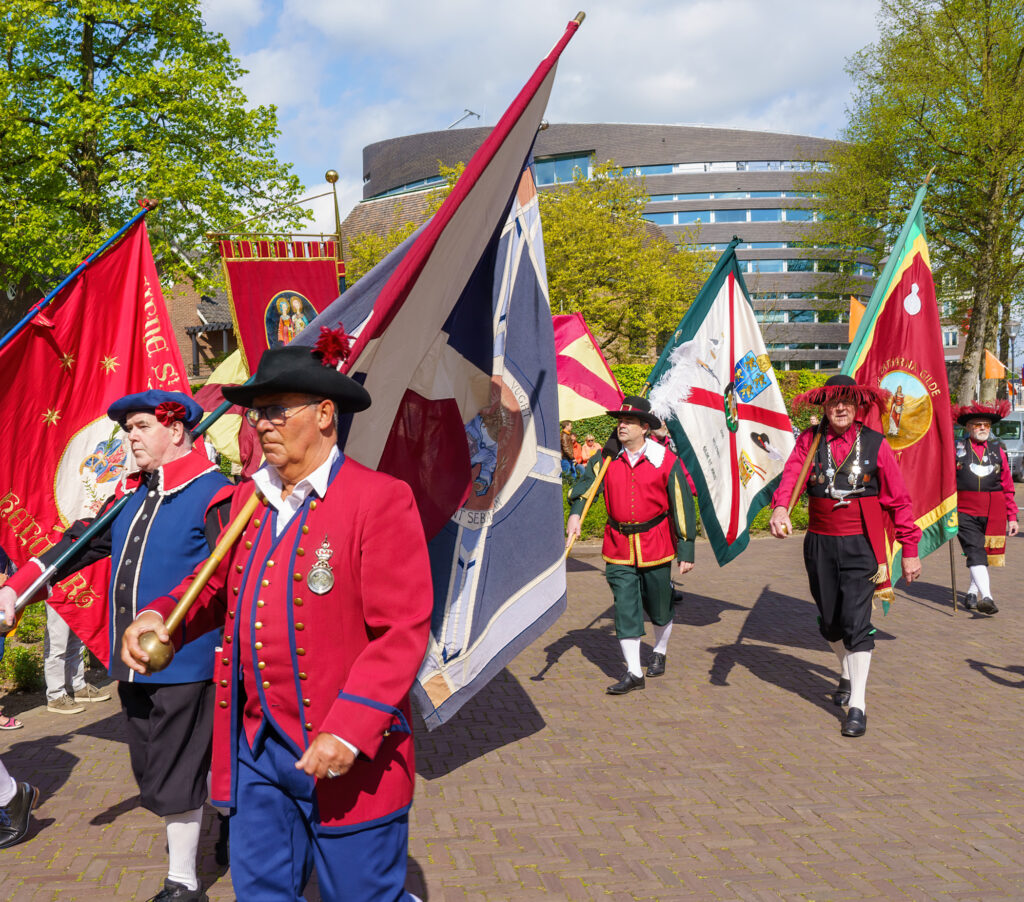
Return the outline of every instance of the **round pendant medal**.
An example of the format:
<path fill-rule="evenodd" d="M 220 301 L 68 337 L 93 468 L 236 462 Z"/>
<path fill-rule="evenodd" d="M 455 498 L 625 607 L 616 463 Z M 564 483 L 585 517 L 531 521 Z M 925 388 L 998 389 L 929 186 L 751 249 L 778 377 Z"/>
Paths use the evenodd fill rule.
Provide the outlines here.
<path fill-rule="evenodd" d="M 330 567 L 325 564 L 323 565 L 317 563 L 310 570 L 307 577 L 307 585 L 312 592 L 318 595 L 323 595 L 330 591 L 334 584 L 334 575 Z"/>

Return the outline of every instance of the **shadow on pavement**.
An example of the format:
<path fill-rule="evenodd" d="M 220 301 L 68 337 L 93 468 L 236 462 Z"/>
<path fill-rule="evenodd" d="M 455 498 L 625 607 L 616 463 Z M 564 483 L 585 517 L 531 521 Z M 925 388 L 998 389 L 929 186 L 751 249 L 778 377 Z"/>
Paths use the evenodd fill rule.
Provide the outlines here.
<path fill-rule="evenodd" d="M 111 703 L 100 703 L 112 705 L 109 715 L 102 719 L 85 725 L 74 731 L 76 734 L 118 743 L 126 743 L 124 732 L 124 720 L 121 708 L 115 701 Z"/>
<path fill-rule="evenodd" d="M 570 557 L 566 559 L 566 572 L 576 572 L 599 571 L 601 568 L 594 564 L 580 559 Z"/>
<path fill-rule="evenodd" d="M 1006 667 L 978 661 L 971 659 L 965 659 L 970 668 L 981 673 L 990 680 L 1006 687 L 1024 689 L 1024 665 L 1013 665 Z M 998 672 L 1010 675 L 1015 679 L 1010 679 L 1005 676 L 1001 676 Z"/>
<path fill-rule="evenodd" d="M 565 653 L 574 648 L 578 648 L 584 657 L 607 676 L 617 678 L 621 676 L 620 648 L 614 637 L 613 607 L 608 607 L 584 627 L 568 631 L 545 648 L 546 660 L 544 667 L 535 675 L 531 677 L 531 681 L 543 681 L 547 672 L 554 667 Z M 596 625 L 602 620 L 606 622 L 600 626 Z"/>
<path fill-rule="evenodd" d="M 413 711 L 417 774 L 429 780 L 445 776 L 462 766 L 494 750 L 514 743 L 543 729 L 546 725 L 542 716 L 515 677 L 504 668 L 494 679 L 464 704 L 451 720 L 432 732 L 428 732 L 418 712 Z"/>
<path fill-rule="evenodd" d="M 416 859 L 409 855 L 407 862 L 407 872 L 406 887 L 407 891 L 416 895 L 424 902 L 428 902 L 429 896 L 425 876 L 422 868 Z"/>
<path fill-rule="evenodd" d="M 30 782 L 40 789 L 40 804 L 44 803 L 67 783 L 80 759 L 76 755 L 60 747 L 74 737 L 72 733 L 38 737 L 16 743 L 6 748 L 3 753 L 4 764 L 16 780 Z"/>
<path fill-rule="evenodd" d="M 141 805 L 141 797 L 137 794 L 113 805 L 96 815 L 88 822 L 92 825 L 106 825 L 114 822 L 119 817 L 137 808 Z"/>
<path fill-rule="evenodd" d="M 720 599 L 688 592 L 685 588 L 676 588 L 681 594 L 681 600 L 677 594 L 674 608 L 673 623 L 696 627 L 707 626 L 720 621 L 723 612 L 733 610 L 747 610 L 746 606 L 732 603 Z"/>

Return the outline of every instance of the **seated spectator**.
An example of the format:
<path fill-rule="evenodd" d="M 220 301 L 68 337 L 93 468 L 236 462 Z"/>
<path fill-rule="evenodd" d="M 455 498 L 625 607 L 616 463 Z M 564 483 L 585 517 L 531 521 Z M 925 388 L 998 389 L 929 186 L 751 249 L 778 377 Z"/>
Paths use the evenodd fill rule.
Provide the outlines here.
<path fill-rule="evenodd" d="M 593 434 L 587 434 L 584 442 L 581 448 L 582 460 L 584 464 L 596 453 L 601 450 L 601 445 L 597 443 Z"/>

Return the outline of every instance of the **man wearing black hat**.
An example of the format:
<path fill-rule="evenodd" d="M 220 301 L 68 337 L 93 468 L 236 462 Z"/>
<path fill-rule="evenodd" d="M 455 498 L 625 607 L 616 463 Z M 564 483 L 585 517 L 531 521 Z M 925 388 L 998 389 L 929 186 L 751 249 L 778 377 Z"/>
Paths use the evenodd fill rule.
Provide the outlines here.
<path fill-rule="evenodd" d="M 645 675 L 656 678 L 665 672 L 667 647 L 673 624 L 671 562 L 677 559 L 680 575 L 693 569 L 695 514 L 692 497 L 678 458 L 663 445 L 649 438 L 651 431 L 662 424 L 650 411 L 650 401 L 638 396 L 626 396 L 619 410 L 607 412 L 618 420 L 616 435 L 618 443 L 602 484 L 608 513 L 602 550 L 606 565 L 606 578 L 613 592 L 616 632 L 628 670 L 622 679 L 607 688 L 607 694 L 620 695 L 646 687 L 640 660 L 640 646 L 644 631 L 644 612 L 651 619 L 654 635 L 654 651 Z M 580 537 L 580 515 L 603 454 L 593 455 L 585 475 L 575 484 L 570 495 L 571 511 L 567 524 L 567 538 Z"/>
<path fill-rule="evenodd" d="M 122 633 L 149 599 L 173 588 L 207 556 L 226 512 L 228 482 L 199 447 L 193 447 L 189 431 L 203 417 L 200 406 L 184 393 L 150 390 L 124 397 L 110 406 L 107 416 L 119 423 L 127 434 L 138 471 L 130 474 L 100 511 L 100 515 L 127 492 L 133 496 L 105 531 L 91 538 L 87 550 L 54 574 L 52 583 L 105 558 L 111 558 L 108 629 L 111 654 L 108 670 L 119 681 L 118 692 L 125 715 L 130 756 L 143 807 L 165 819 L 169 859 L 168 878 L 154 899 L 163 902 L 207 899 L 197 882 L 196 859 L 209 766 L 213 702 L 211 682 L 217 635 L 192 633 L 170 668 L 146 677 L 132 672 L 118 658 Z M 20 569 L 0 591 L 0 609 L 10 623 L 15 599 L 31 585 L 42 571 L 76 540 L 93 521 L 83 520 L 71 525 L 58 544 Z"/>
<path fill-rule="evenodd" d="M 293 345 L 265 352 L 250 384 L 223 390 L 228 401 L 248 407 L 268 464 L 234 492 L 231 521 L 241 514 L 244 529 L 186 615 L 185 630 L 225 629 L 223 652 L 217 656 L 212 791 L 215 804 L 232 809 L 230 863 L 235 895 L 245 901 L 297 899 L 315 867 L 321 899 L 408 900 L 404 887 L 414 766 L 408 694 L 426 650 L 433 597 L 425 537 L 409 485 L 360 465 L 339 452 L 337 415 L 362 411 L 371 403 L 366 390 L 338 370 L 344 354 L 327 332 L 314 350 Z M 149 658 L 137 641 L 150 630 L 166 643 L 170 638 L 163 622 L 192 579 L 156 600 L 126 632 L 121 656 L 136 672 L 145 672 Z M 256 492 L 255 513 L 242 513 Z"/>
<path fill-rule="evenodd" d="M 990 404 L 977 403 L 953 409 L 954 418 L 965 430 L 965 435 L 955 441 L 958 523 L 958 539 L 966 557 L 971 579 L 965 603 L 966 609 L 993 616 L 998 610 L 992 595 L 988 566 L 1004 566 L 1006 535 L 1013 536 L 1018 533 L 1018 511 L 1009 463 L 1001 443 L 991 435 L 992 424 L 1001 420 L 1010 409 L 1006 400 Z"/>
<path fill-rule="evenodd" d="M 834 704 L 850 706 L 841 730 L 842 736 L 857 737 L 866 733 L 866 684 L 874 642 L 871 618 L 873 597 L 889 601 L 893 594 L 888 571 L 882 510 L 894 520 L 896 539 L 903 545 L 902 573 L 908 583 L 920 576 L 921 566 L 917 555 L 921 532 L 914 522 L 911 501 L 893 452 L 881 433 L 864 425 L 869 406 L 884 406 L 889 393 L 857 383 L 849 376 L 839 375 L 829 378 L 824 386 L 794 398 L 794 406 L 823 405 L 824 417 L 820 427 L 802 431 L 787 462 L 772 502 L 771 533 L 781 539 L 793 532 L 789 516 L 790 499 L 808 489 L 810 521 L 804 544 L 804 559 L 812 594 L 819 613 L 819 630 L 838 657 L 841 673 Z M 798 486 L 799 475 L 818 435 L 818 441 L 805 483 Z"/>

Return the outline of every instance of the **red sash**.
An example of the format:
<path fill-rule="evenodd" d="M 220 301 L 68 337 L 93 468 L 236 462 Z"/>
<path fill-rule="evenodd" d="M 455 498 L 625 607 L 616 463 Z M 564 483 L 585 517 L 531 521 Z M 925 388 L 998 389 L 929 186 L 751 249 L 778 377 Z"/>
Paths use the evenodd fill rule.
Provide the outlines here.
<path fill-rule="evenodd" d="M 1001 489 L 991 492 L 959 491 L 957 497 L 957 506 L 960 513 L 986 518 L 985 535 L 985 548 L 988 566 L 1004 566 L 1007 522 L 1006 501 Z"/>

